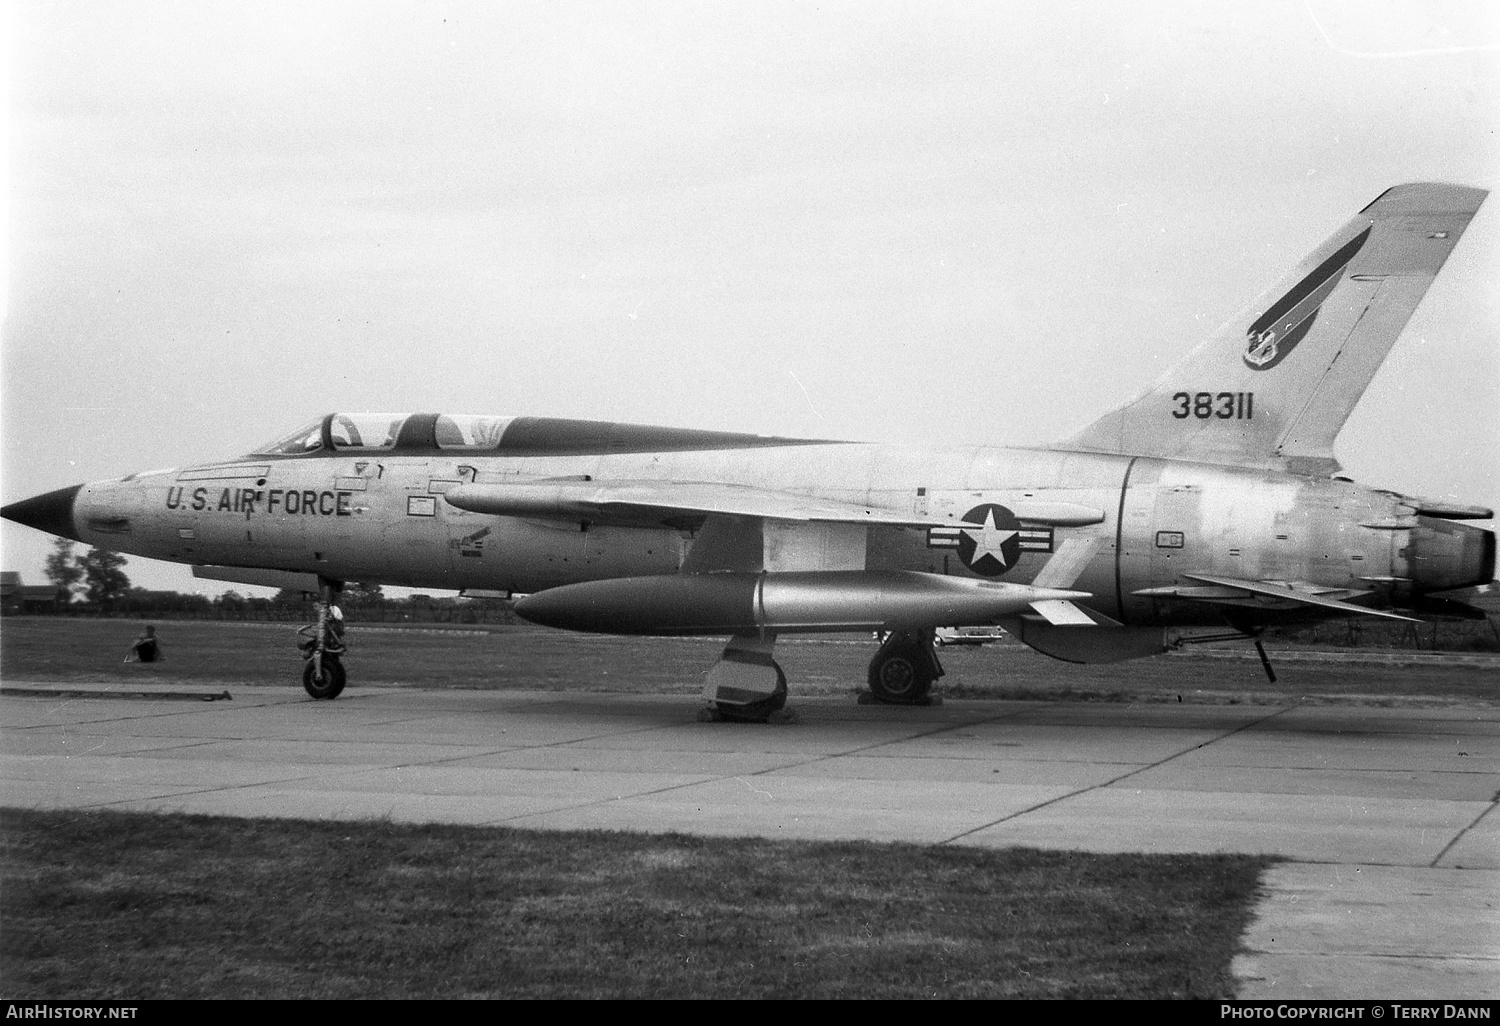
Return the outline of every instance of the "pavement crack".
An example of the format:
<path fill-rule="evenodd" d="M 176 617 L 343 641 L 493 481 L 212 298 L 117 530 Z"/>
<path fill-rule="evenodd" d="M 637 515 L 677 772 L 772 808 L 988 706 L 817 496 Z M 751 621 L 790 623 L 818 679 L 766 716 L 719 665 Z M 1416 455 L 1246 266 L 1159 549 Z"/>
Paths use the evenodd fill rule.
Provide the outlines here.
<path fill-rule="evenodd" d="M 895 745 L 903 745 L 920 738 L 930 738 L 945 733 L 1021 716 L 1026 710 L 1011 710 L 1003 713 L 979 716 L 956 723 L 941 724 L 893 739 L 885 739 L 817 755 L 758 771 L 749 775 L 758 776 L 850 757 Z"/>
<path fill-rule="evenodd" d="M 756 787 L 748 780 L 741 776 L 734 778 L 743 784 L 754 793 L 774 800 L 774 796 L 770 792 Z"/>
<path fill-rule="evenodd" d="M 1131 777 L 1166 764 L 1183 756 L 1220 742 L 1241 732 L 1260 725 L 1291 710 L 1294 706 L 1284 706 L 1265 716 L 1246 722 L 1207 741 L 1193 744 L 1154 762 L 1136 767 L 1113 778 L 1057 796 L 964 831 L 943 840 L 935 842 L 935 846 L 946 845 L 989 828 L 1018 818 L 1058 803 L 1098 790 L 1105 789 Z"/>
<path fill-rule="evenodd" d="M 1491 801 L 1470 823 L 1460 830 L 1429 864 L 1429 868 L 1439 868 L 1439 864 L 1447 855 L 1469 832 L 1473 830 L 1488 816 L 1492 814 L 1500 803 L 1500 792 Z"/>

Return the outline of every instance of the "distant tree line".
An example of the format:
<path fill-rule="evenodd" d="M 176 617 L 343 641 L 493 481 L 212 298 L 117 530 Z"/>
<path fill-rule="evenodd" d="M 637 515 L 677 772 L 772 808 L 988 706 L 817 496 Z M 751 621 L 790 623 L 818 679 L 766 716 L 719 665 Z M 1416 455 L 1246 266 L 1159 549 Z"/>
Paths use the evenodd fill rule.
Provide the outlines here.
<path fill-rule="evenodd" d="M 1375 622 L 1357 617 L 1342 618 L 1295 628 L 1281 628 L 1271 632 L 1271 637 L 1293 643 L 1341 648 L 1382 648 L 1442 651 L 1500 652 L 1500 620 L 1495 612 L 1489 612 L 1484 620 L 1447 620 L 1435 618 L 1421 623 L 1392 623 L 1388 621 Z"/>
<path fill-rule="evenodd" d="M 214 599 L 201 594 L 133 587 L 124 571 L 125 558 L 116 552 L 94 548 L 76 555 L 72 540 L 57 538 L 44 565 L 44 574 L 57 591 L 53 612 L 66 615 L 121 616 L 147 616 L 160 619 L 311 620 L 315 617 L 315 595 L 285 588 L 271 598 L 248 596 L 230 589 Z M 346 583 L 337 601 L 347 620 L 367 622 L 506 623 L 514 622 L 510 600 L 488 598 L 480 599 L 414 595 L 401 599 L 387 597 L 379 584 Z"/>
<path fill-rule="evenodd" d="M 57 605 L 64 607 L 69 606 L 75 598 L 75 589 L 82 585 L 84 601 L 98 608 L 108 610 L 131 591 L 130 581 L 123 569 L 126 564 L 125 558 L 117 552 L 92 547 L 81 555 L 74 555 L 74 541 L 60 537 L 53 540 L 53 549 L 44 563 L 44 574 L 55 587 Z"/>

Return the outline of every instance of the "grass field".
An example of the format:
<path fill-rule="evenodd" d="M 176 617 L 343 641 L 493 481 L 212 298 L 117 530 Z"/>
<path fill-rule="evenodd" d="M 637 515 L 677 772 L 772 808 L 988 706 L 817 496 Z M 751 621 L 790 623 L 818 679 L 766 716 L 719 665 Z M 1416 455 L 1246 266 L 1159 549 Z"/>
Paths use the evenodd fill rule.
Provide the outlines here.
<path fill-rule="evenodd" d="M 948 672 L 934 692 L 956 698 L 1109 701 L 1261 702 L 1490 703 L 1500 700 L 1500 667 L 1412 658 L 1418 665 L 1364 663 L 1316 664 L 1282 660 L 1275 685 L 1266 679 L 1249 646 L 1241 646 L 1244 659 L 1186 655 L 1083 667 L 1051 660 L 1015 643 L 944 649 L 940 656 Z M 722 640 L 630 638 L 572 634 L 530 627 L 461 630 L 352 627 L 348 633 L 350 687 L 374 686 L 591 691 L 694 695 L 701 691 L 703 675 L 721 650 Z M 141 686 L 164 682 L 190 682 L 208 687 L 269 686 L 301 687 L 294 625 L 182 620 L 159 625 L 168 660 L 151 664 L 121 662 L 142 621 L 59 618 L 8 618 L 0 635 L 0 679 Z M 790 639 L 777 646 L 777 656 L 788 674 L 793 703 L 798 695 L 851 694 L 860 689 L 876 643 L 868 639 Z"/>
<path fill-rule="evenodd" d="M 0 818 L 4 873 L 0 896 L 0 990 L 4 999 L 297 998 L 766 998 L 1226 998 L 1234 993 L 1229 968 L 1254 900 L 1265 857 L 1116 855 L 936 848 L 901 844 L 786 842 L 606 833 L 546 833 L 493 828 L 222 819 L 176 815 L 5 811 Z"/>

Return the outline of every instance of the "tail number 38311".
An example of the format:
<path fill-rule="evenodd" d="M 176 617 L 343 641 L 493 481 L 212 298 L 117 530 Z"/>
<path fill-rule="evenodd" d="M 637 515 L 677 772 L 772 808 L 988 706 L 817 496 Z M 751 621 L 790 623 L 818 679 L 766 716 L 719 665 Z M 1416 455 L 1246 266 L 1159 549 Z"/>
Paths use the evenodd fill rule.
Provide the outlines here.
<path fill-rule="evenodd" d="M 1186 419 L 1192 417 L 1199 419 L 1253 419 L 1254 392 L 1195 392 L 1177 392 L 1172 397 L 1172 416 L 1177 419 Z"/>

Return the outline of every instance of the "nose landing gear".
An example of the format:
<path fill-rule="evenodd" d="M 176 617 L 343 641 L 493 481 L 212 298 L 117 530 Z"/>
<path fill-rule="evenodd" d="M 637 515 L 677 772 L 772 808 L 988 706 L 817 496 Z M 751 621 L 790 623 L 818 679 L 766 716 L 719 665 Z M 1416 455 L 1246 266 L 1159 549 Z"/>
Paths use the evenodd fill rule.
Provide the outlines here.
<path fill-rule="evenodd" d="M 305 663 L 303 674 L 303 685 L 308 694 L 315 699 L 332 699 L 338 697 L 346 685 L 346 672 L 337 655 L 325 652 L 317 666 L 312 658 Z"/>
<path fill-rule="evenodd" d="M 343 617 L 334 600 L 342 587 L 341 582 L 320 579 L 320 596 L 317 606 L 318 622 L 299 629 L 298 634 L 303 638 L 298 644 L 304 658 L 303 687 L 313 699 L 330 700 L 338 697 L 346 685 L 346 672 L 340 660 L 345 651 Z"/>

